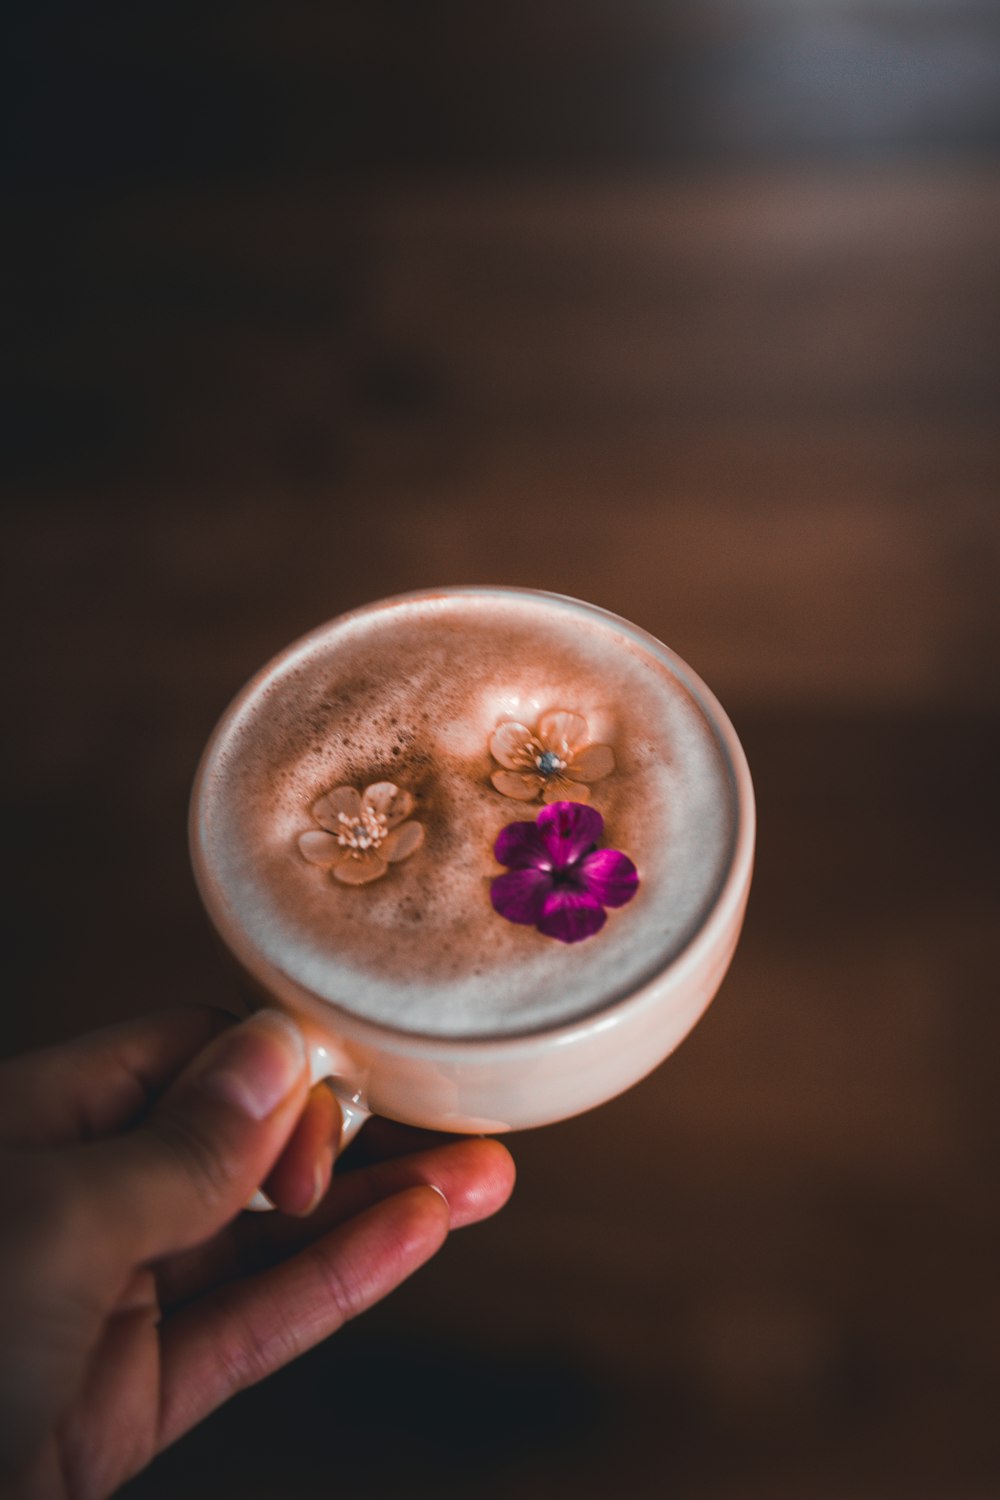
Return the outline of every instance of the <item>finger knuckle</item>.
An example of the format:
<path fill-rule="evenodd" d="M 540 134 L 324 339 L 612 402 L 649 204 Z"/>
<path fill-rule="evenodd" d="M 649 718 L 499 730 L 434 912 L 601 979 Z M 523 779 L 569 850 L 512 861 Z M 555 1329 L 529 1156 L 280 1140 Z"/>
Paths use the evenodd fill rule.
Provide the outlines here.
<path fill-rule="evenodd" d="M 281 1309 L 262 1304 L 253 1315 L 246 1310 L 232 1316 L 227 1336 L 221 1339 L 217 1347 L 217 1356 L 226 1373 L 225 1380 L 230 1395 L 254 1385 L 294 1359 L 302 1350 L 294 1326 L 290 1326 Z"/>
<path fill-rule="evenodd" d="M 202 1201 L 209 1207 L 219 1206 L 231 1197 L 236 1176 L 236 1165 L 204 1122 L 194 1112 L 169 1111 L 153 1117 L 148 1124 L 154 1138 L 172 1166 L 179 1170 L 186 1180 L 192 1184 Z"/>
<path fill-rule="evenodd" d="M 325 1245 L 321 1242 L 316 1248 L 327 1296 L 336 1312 L 338 1323 L 346 1323 L 365 1309 L 368 1300 L 366 1280 L 337 1251 L 334 1245 Z"/>

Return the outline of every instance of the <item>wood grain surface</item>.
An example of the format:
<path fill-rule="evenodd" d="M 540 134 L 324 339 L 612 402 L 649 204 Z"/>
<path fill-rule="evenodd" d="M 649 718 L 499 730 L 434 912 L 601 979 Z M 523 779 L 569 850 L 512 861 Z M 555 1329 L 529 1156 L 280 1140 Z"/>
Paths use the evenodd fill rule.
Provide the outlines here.
<path fill-rule="evenodd" d="M 10 423 L 4 521 L 11 766 L 3 782 L 11 885 L 6 1052 L 177 1000 L 235 999 L 193 892 L 185 847 L 185 803 L 200 747 L 229 697 L 269 654 L 312 625 L 366 600 L 425 584 L 502 581 L 572 593 L 623 613 L 679 650 L 719 693 L 744 741 L 759 791 L 759 863 L 744 942 L 717 1002 L 673 1059 L 626 1096 L 589 1116 L 513 1139 L 520 1186 L 498 1220 L 462 1235 L 388 1303 L 211 1420 L 126 1489 L 130 1500 L 217 1496 L 656 1497 L 701 1500 L 988 1500 L 1000 1490 L 997 903 L 1000 233 L 997 23 L 973 5 L 846 8 L 517 6 L 502 18 L 464 7 L 341 6 L 191 7 L 193 46 L 159 8 L 86 36 L 62 6 L 14 28 L 18 72 L 4 393 Z"/>

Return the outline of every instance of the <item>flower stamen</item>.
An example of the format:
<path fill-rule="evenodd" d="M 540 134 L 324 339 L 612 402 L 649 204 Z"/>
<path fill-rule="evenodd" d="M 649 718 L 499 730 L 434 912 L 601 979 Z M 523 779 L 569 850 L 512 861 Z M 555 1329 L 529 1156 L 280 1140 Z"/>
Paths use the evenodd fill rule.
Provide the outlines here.
<path fill-rule="evenodd" d="M 342 812 L 338 814 L 338 822 L 341 826 L 341 830 L 336 836 L 338 845 L 349 849 L 356 855 L 371 850 L 377 850 L 384 840 L 388 832 L 387 818 L 384 814 L 376 812 L 369 807 L 363 807 L 360 816 L 350 816 Z"/>
<path fill-rule="evenodd" d="M 549 749 L 538 751 L 535 756 L 535 762 L 539 772 L 542 776 L 548 778 L 564 770 L 567 763 L 556 751 Z"/>

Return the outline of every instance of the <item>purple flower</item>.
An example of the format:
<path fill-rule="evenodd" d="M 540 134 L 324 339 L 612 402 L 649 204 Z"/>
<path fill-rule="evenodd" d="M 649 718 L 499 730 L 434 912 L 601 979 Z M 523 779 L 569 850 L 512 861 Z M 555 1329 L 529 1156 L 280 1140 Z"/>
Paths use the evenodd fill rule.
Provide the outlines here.
<path fill-rule="evenodd" d="M 491 898 L 495 910 L 510 922 L 536 926 L 541 933 L 567 943 L 579 941 L 598 932 L 606 922 L 605 907 L 621 907 L 633 897 L 640 881 L 634 863 L 618 850 L 596 848 L 604 827 L 602 816 L 592 807 L 564 800 L 544 807 L 534 822 L 514 822 L 501 831 L 494 847 L 495 857 L 510 870 L 492 881 Z"/>

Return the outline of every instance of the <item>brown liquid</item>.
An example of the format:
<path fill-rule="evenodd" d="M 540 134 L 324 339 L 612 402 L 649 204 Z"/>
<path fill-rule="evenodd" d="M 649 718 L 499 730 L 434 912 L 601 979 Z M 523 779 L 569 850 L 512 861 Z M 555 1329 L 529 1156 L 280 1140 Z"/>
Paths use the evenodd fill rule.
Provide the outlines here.
<path fill-rule="evenodd" d="M 269 669 L 223 731 L 203 781 L 202 826 L 208 875 L 267 961 L 314 993 L 368 1018 L 409 1031 L 455 1036 L 508 1034 L 566 1022 L 627 992 L 677 954 L 702 922 L 726 874 L 736 821 L 732 777 L 714 731 L 683 681 L 623 625 L 595 611 L 540 596 L 483 591 L 399 601 L 334 623 Z M 575 710 L 587 718 L 591 740 L 613 745 L 617 768 L 591 787 L 591 801 L 605 819 L 605 845 L 625 851 L 639 867 L 640 891 L 595 937 L 570 947 L 502 919 L 490 906 L 490 882 L 503 871 L 491 854 L 496 835 L 509 822 L 534 818 L 541 804 L 517 803 L 493 790 L 489 735 L 503 719 L 534 720 L 553 707 Z M 385 779 L 411 791 L 426 836 L 422 848 L 372 884 L 348 888 L 302 858 L 296 837 L 315 825 L 309 809 L 321 794 L 344 783 L 360 788 Z"/>

